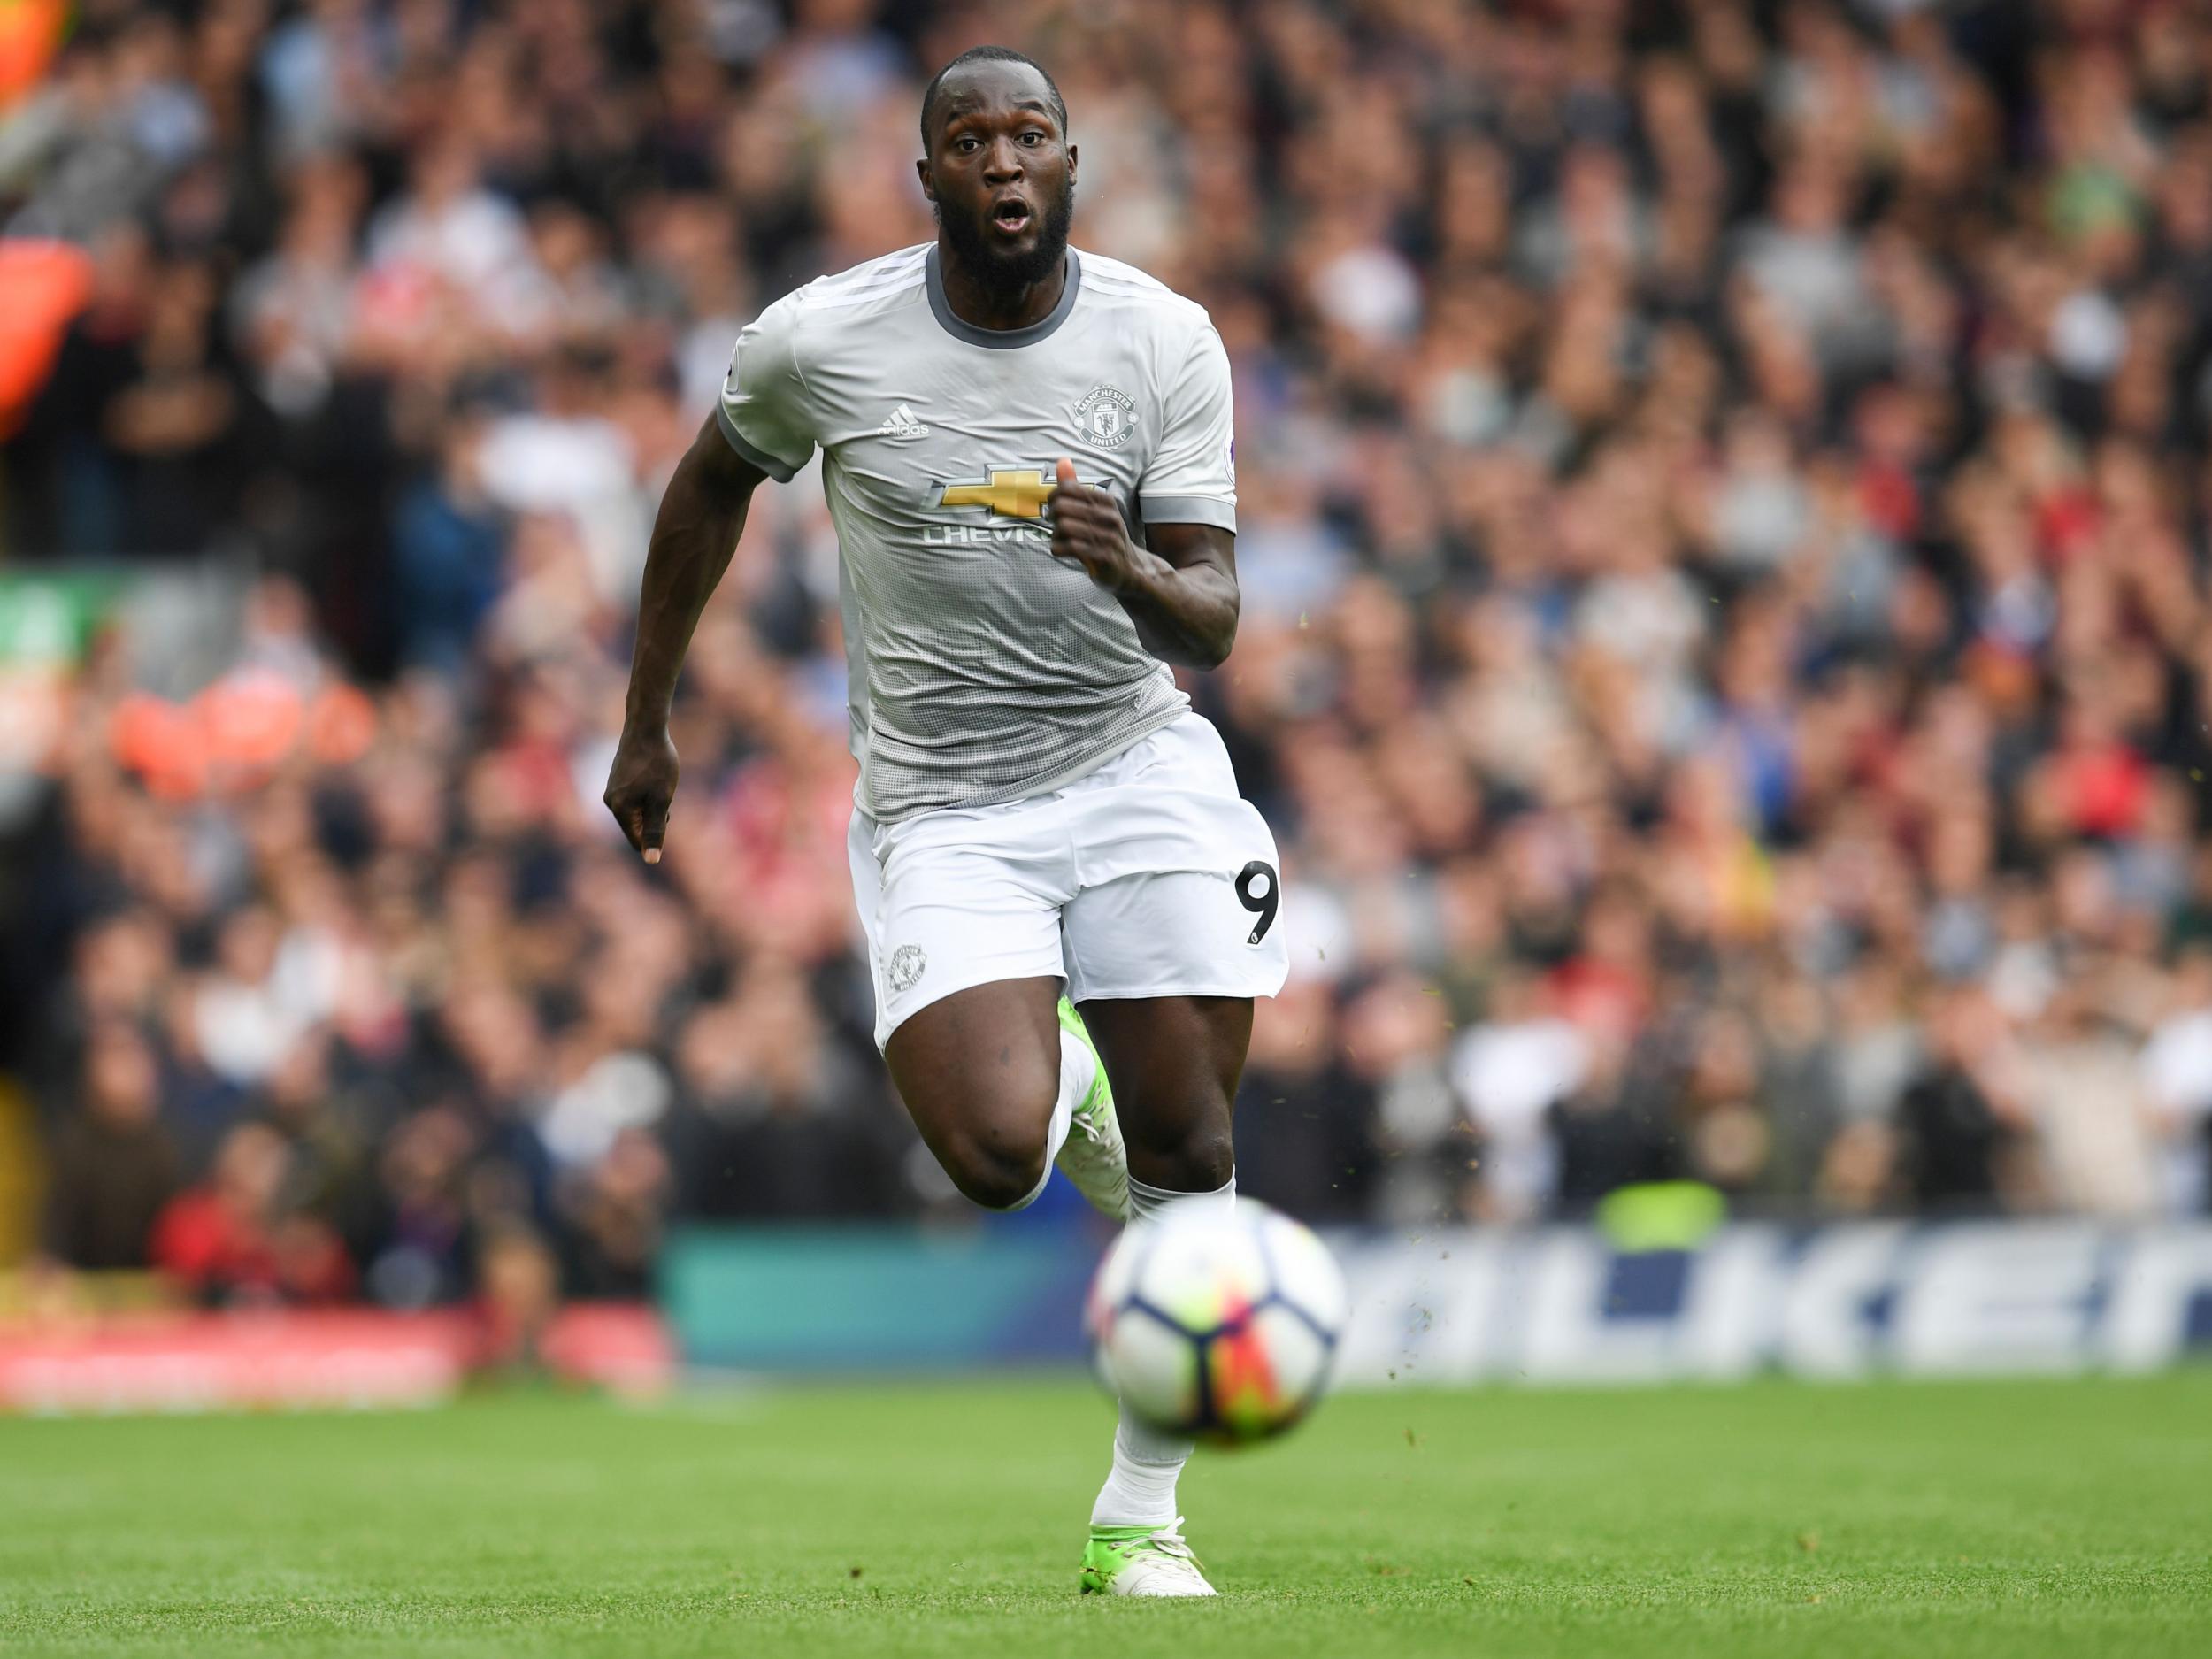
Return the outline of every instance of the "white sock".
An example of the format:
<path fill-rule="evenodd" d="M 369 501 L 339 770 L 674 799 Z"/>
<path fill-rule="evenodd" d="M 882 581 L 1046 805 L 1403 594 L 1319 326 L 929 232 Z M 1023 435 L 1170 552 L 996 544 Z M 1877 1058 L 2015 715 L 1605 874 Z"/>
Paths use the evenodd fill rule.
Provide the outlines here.
<path fill-rule="evenodd" d="M 1154 1430 L 1135 1418 L 1124 1405 L 1114 1438 L 1110 1471 L 1095 1501 L 1091 1519 L 1093 1525 L 1163 1527 L 1173 1524 L 1178 1515 L 1176 1494 L 1178 1479 L 1194 1443 Z"/>
<path fill-rule="evenodd" d="M 1160 1527 L 1172 1524 L 1178 1517 L 1176 1493 L 1178 1478 L 1194 1446 L 1191 1441 L 1155 1430 L 1134 1417 L 1125 1404 L 1121 1407 L 1110 1474 L 1094 1503 L 1092 1525 Z M 1137 1220 L 1156 1219 L 1172 1207 L 1194 1206 L 1227 1208 L 1234 1203 L 1234 1174 L 1218 1191 L 1206 1193 L 1176 1193 L 1130 1179 L 1132 1215 Z"/>
<path fill-rule="evenodd" d="M 1132 1177 L 1129 1182 L 1132 1218 L 1137 1222 L 1156 1220 L 1171 1209 L 1201 1214 L 1217 1209 L 1226 1210 L 1233 1206 L 1236 1194 L 1236 1183 L 1233 1172 L 1223 1187 L 1212 1192 L 1184 1193 L 1152 1187 Z"/>
<path fill-rule="evenodd" d="M 1074 1107 L 1088 1092 L 1095 1079 L 1097 1062 L 1088 1047 L 1069 1032 L 1061 1031 L 1058 1089 L 1048 1128 L 1044 1167 L 1037 1186 L 1011 1210 L 1021 1210 L 1035 1202 L 1051 1179 L 1056 1158 L 1071 1132 Z"/>

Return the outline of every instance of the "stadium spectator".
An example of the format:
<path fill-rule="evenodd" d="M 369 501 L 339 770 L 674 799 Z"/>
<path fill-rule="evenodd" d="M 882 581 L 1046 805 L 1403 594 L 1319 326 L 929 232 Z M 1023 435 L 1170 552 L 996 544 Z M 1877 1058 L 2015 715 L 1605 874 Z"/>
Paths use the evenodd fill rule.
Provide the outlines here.
<path fill-rule="evenodd" d="M 2212 953 L 2197 946 L 2185 951 L 2170 992 L 2171 1005 L 2154 1028 L 2140 1058 L 2143 1090 L 2147 1097 L 2157 1145 L 2158 1176 L 2165 1207 L 2175 1213 L 2203 1213 L 2208 1180 L 2212 1180 Z"/>
<path fill-rule="evenodd" d="M 291 1152 L 282 1136 L 268 1125 L 249 1122 L 233 1128 L 219 1148 L 208 1179 L 172 1199 L 155 1221 L 150 1250 L 154 1266 L 180 1283 L 196 1300 L 213 1305 L 329 1302 L 345 1299 L 354 1288 L 355 1272 L 333 1230 L 296 1202 Z"/>
<path fill-rule="evenodd" d="M 1240 1179 L 1279 1206 L 1312 1223 L 1362 1221 L 1369 1217 L 1378 1166 L 1371 1089 L 1346 1063 L 1329 987 L 1316 980 L 1303 979 L 1256 1009 L 1253 1042 L 1235 1105 Z"/>
<path fill-rule="evenodd" d="M 96 1028 L 88 1040 L 77 1110 L 67 1116 L 51 1138 L 44 1225 L 39 1244 L 44 1256 L 55 1264 L 82 1270 L 135 1269 L 147 1265 L 150 1233 L 181 1181 L 181 1164 L 176 1148 L 159 1121 L 161 1100 L 156 1060 L 149 1045 L 130 1025 L 119 1022 Z"/>

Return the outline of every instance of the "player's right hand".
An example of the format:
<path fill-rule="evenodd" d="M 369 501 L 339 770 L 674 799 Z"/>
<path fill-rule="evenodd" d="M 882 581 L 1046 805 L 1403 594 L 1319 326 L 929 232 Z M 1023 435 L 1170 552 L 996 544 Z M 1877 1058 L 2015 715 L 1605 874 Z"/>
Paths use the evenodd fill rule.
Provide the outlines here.
<path fill-rule="evenodd" d="M 626 838 L 648 864 L 659 863 L 670 810 L 680 772 L 677 752 L 665 727 L 642 733 L 626 726 L 619 741 L 603 799 Z"/>

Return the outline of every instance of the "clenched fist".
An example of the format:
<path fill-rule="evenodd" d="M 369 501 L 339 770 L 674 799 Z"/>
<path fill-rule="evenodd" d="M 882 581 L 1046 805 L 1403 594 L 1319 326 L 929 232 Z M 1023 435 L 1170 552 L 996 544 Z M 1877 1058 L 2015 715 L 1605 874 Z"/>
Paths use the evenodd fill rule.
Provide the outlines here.
<path fill-rule="evenodd" d="M 1140 583 L 1147 556 L 1131 542 L 1120 509 L 1106 492 L 1079 483 L 1074 462 L 1064 457 L 1057 462 L 1055 488 L 1048 503 L 1053 526 L 1051 550 L 1054 557 L 1079 563 L 1093 581 L 1107 591 L 1119 595 Z"/>

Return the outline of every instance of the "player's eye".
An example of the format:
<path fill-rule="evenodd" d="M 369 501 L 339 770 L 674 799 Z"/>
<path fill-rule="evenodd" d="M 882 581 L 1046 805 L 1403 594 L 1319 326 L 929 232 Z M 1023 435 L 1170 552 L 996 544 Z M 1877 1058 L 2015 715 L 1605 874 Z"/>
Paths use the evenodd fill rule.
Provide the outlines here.
<path fill-rule="evenodd" d="M 964 136 L 956 141 L 956 148 L 964 152 L 972 150 L 980 147 L 980 141 L 972 136 Z"/>
<path fill-rule="evenodd" d="M 1020 134 L 1019 142 L 1032 147 L 1043 142 L 1043 134 L 1032 129 Z"/>

